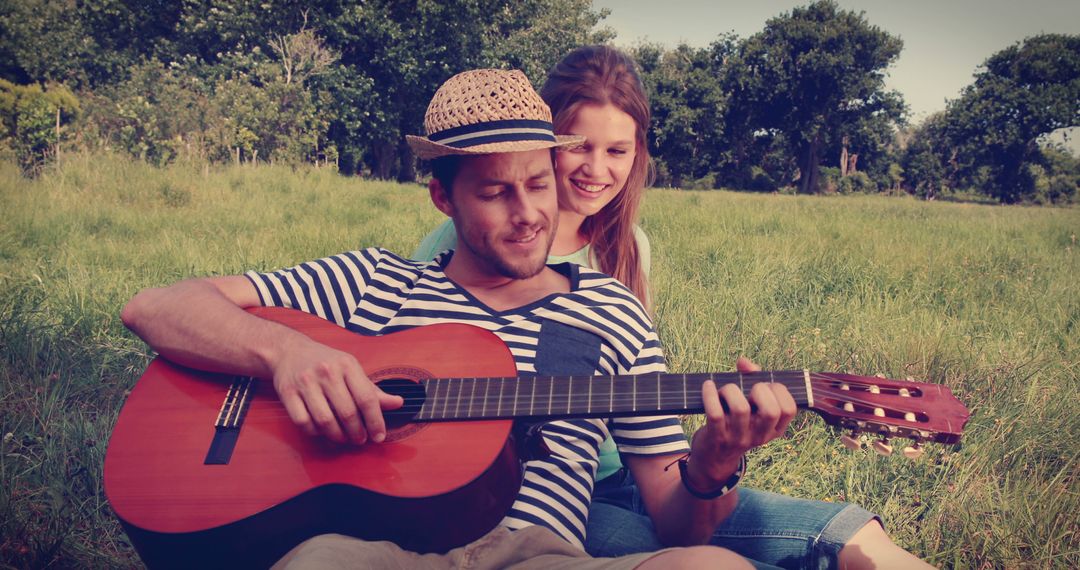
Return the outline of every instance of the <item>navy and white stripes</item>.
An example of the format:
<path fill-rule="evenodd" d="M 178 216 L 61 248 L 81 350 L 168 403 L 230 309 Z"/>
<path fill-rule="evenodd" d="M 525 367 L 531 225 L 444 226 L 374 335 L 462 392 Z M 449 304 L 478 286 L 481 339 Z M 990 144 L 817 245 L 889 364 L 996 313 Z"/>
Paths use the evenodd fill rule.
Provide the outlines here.
<path fill-rule="evenodd" d="M 448 279 L 442 271 L 451 254 L 443 254 L 432 262 L 409 261 L 386 251 L 375 248 L 349 252 L 269 273 L 248 272 L 264 305 L 296 308 L 327 319 L 360 334 L 378 335 L 436 323 L 463 322 L 493 331 L 510 348 L 520 374 L 543 373 L 551 348 L 539 345 L 542 329 L 558 331 L 569 328 L 596 341 L 598 350 L 569 355 L 567 359 L 596 358 L 584 363 L 588 375 L 642 374 L 666 371 L 662 350 L 650 321 L 631 292 L 616 281 L 600 273 L 571 264 L 552 266 L 571 280 L 571 293 L 552 295 L 524 307 L 502 312 L 492 311 Z M 678 418 L 666 416 L 549 422 L 542 431 L 552 456 L 527 463 L 521 493 L 502 524 L 514 529 L 536 524 L 546 526 L 581 548 L 598 461 L 598 446 L 610 433 L 623 453 L 654 455 L 686 452 L 688 446 Z"/>
<path fill-rule="evenodd" d="M 465 125 L 433 133 L 427 137 L 433 142 L 456 148 L 468 148 L 484 144 L 517 141 L 533 141 L 556 142 L 552 123 L 547 121 L 523 119 L 510 119 L 489 121 Z"/>

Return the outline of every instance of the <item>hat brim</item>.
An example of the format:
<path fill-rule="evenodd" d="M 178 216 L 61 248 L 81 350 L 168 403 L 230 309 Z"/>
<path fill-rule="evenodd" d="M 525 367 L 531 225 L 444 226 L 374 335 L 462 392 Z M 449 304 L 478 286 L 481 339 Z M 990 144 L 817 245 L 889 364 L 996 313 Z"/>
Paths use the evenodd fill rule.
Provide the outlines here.
<path fill-rule="evenodd" d="M 434 142 L 424 137 L 410 135 L 406 135 L 407 142 L 417 157 L 425 160 L 454 155 L 477 155 L 528 151 L 552 148 L 561 148 L 579 145 L 585 141 L 585 137 L 580 135 L 555 135 L 555 141 L 531 140 L 497 142 L 477 145 L 464 148 L 459 148 Z"/>

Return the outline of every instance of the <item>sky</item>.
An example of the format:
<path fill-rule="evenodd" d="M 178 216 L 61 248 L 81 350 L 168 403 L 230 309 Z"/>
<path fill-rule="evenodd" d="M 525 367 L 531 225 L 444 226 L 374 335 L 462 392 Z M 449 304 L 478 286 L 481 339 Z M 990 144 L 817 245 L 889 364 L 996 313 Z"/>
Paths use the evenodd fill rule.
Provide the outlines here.
<path fill-rule="evenodd" d="M 1042 33 L 1080 34 L 1080 0 L 838 0 L 841 9 L 865 13 L 867 22 L 903 39 L 904 47 L 898 60 L 889 70 L 887 87 L 900 91 L 910 108 L 912 123 L 918 123 L 929 114 L 945 109 L 945 100 L 957 98 L 962 88 L 971 83 L 978 66 L 994 53 L 1028 37 Z M 614 43 L 626 47 L 645 41 L 673 47 L 682 42 L 694 47 L 705 47 L 724 32 L 733 32 L 744 38 L 761 31 L 768 19 L 807 4 L 811 0 L 593 0 L 594 8 L 609 8 L 612 12 L 601 24 L 613 28 L 618 34 Z"/>

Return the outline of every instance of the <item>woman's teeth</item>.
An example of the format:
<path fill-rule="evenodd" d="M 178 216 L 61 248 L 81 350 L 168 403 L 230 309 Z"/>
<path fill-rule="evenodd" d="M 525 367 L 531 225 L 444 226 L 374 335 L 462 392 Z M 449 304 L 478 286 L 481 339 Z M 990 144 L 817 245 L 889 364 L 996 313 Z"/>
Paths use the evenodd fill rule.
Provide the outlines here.
<path fill-rule="evenodd" d="M 578 181 L 574 181 L 575 186 L 584 191 L 591 193 L 597 193 L 602 191 L 608 186 L 605 184 L 590 184 Z"/>

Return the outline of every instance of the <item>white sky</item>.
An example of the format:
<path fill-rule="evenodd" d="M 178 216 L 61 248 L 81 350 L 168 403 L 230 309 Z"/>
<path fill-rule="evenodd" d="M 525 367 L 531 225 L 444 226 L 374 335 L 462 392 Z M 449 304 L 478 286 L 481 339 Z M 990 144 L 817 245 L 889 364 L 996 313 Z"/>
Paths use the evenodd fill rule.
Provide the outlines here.
<path fill-rule="evenodd" d="M 963 87 L 971 83 L 973 73 L 990 55 L 1023 39 L 1041 33 L 1080 34 L 1080 0 L 838 0 L 842 9 L 864 12 L 867 22 L 903 39 L 904 48 L 897 62 L 889 70 L 888 86 L 901 92 L 910 108 L 912 123 L 918 123 L 928 114 L 945 109 L 945 99 L 955 99 Z M 616 45 L 631 46 L 643 40 L 673 47 L 682 41 L 697 48 L 707 46 L 723 32 L 733 31 L 742 39 L 762 30 L 767 20 L 795 7 L 809 4 L 811 0 L 594 0 L 594 8 L 610 8 L 613 13 L 601 23 L 617 31 Z"/>

